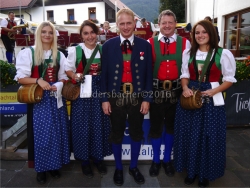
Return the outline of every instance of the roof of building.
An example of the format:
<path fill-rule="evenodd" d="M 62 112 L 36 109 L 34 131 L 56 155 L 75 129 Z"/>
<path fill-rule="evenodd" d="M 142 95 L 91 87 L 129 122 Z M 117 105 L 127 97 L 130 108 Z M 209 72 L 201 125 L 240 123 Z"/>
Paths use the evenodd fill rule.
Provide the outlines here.
<path fill-rule="evenodd" d="M 21 5 L 22 10 L 24 8 L 32 8 L 34 5 L 36 6 L 41 4 L 40 0 L 9 0 L 3 1 L 1 0 L 0 6 L 0 10 L 12 10 L 19 9 Z M 103 0 L 103 2 L 104 2 L 110 6 L 111 8 L 115 9 L 115 5 L 117 6 L 117 10 L 119 10 L 123 8 L 129 8 L 124 3 L 119 0 Z M 69 2 L 70 4 L 71 0 L 69 0 L 67 4 L 66 1 L 64 1 L 67 5 Z M 133 13 L 138 17 L 139 17 L 135 12 Z M 78 3 L 81 1 L 74 1 Z M 54 1 L 53 1 L 49 3 L 51 3 L 56 2 Z M 91 0 L 89 0 L 85 2 L 89 2 Z M 59 2 L 56 1 L 58 4 Z M 35 5 L 36 3 L 38 5 Z"/>
<path fill-rule="evenodd" d="M 19 9 L 20 5 L 21 7 L 22 8 L 27 8 L 34 5 L 34 3 L 38 0 L 4 0 L 6 1 L 1 1 L 0 5 L 0 9 Z"/>

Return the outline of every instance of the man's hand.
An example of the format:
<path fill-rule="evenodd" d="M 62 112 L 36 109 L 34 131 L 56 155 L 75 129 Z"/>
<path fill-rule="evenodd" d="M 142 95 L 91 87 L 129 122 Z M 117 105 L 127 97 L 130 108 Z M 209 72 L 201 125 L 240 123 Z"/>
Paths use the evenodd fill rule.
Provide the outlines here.
<path fill-rule="evenodd" d="M 147 114 L 149 110 L 150 104 L 149 102 L 144 101 L 143 103 L 142 101 L 140 112 L 144 115 L 146 115 Z"/>
<path fill-rule="evenodd" d="M 102 105 L 102 107 L 104 114 L 109 115 L 110 115 L 111 111 L 111 106 L 109 102 L 103 102 Z"/>

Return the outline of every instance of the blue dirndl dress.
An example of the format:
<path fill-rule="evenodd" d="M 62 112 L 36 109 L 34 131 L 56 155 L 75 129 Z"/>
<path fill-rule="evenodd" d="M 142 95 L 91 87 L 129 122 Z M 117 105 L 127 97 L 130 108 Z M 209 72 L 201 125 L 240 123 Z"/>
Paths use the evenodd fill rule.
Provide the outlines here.
<path fill-rule="evenodd" d="M 92 98 L 82 98 L 78 97 L 75 101 L 72 101 L 71 106 L 72 104 L 71 113 L 71 120 L 72 138 L 73 150 L 75 159 L 82 160 L 88 160 L 91 158 L 98 160 L 103 160 L 104 157 L 112 154 L 111 146 L 108 141 L 109 136 L 111 127 L 109 117 L 103 113 L 100 96 L 99 97 L 100 91 L 100 83 L 101 75 L 93 75 L 92 78 Z"/>
<path fill-rule="evenodd" d="M 181 172 L 186 168 L 189 178 L 193 178 L 196 174 L 199 176 L 200 181 L 205 178 L 211 181 L 224 175 L 225 166 L 226 160 L 226 117 L 225 106 L 214 106 L 213 98 L 209 98 L 209 103 L 205 102 L 201 108 L 193 110 L 187 110 L 183 109 L 180 105 L 180 101 L 178 102 L 176 111 L 174 146 L 174 162 L 176 171 Z M 211 89 L 211 84 L 208 82 L 202 82 L 201 85 L 200 90 L 203 91 Z M 199 82 L 197 81 L 190 81 L 188 88 L 199 88 L 198 86 Z"/>
<path fill-rule="evenodd" d="M 63 98 L 63 107 L 57 109 L 57 100 L 54 96 L 50 96 L 50 91 L 44 90 L 42 100 L 38 103 L 34 104 L 33 109 L 33 120 L 34 142 L 35 168 L 36 172 L 42 172 L 52 170 L 56 170 L 61 168 L 63 164 L 66 164 L 70 162 L 69 132 L 68 114 L 67 113 L 66 102 Z"/>

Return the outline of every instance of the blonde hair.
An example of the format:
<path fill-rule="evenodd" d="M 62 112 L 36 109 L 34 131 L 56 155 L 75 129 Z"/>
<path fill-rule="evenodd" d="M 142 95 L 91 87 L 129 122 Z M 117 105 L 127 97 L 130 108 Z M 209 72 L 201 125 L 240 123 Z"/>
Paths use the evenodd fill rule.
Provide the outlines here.
<path fill-rule="evenodd" d="M 39 64 L 43 63 L 44 57 L 44 51 L 41 39 L 41 33 L 43 28 L 47 26 L 50 26 L 52 28 L 53 34 L 53 39 L 51 45 L 52 55 L 53 65 L 56 65 L 57 51 L 57 40 L 56 31 L 54 25 L 50 22 L 46 21 L 48 22 L 43 22 L 37 27 L 35 37 L 35 50 L 34 55 L 35 65 L 41 65 Z"/>
<path fill-rule="evenodd" d="M 131 16 L 133 19 L 134 21 L 134 15 L 133 11 L 129 10 L 131 9 L 124 8 L 122 9 L 121 9 L 117 12 L 116 16 L 116 20 L 118 20 L 118 18 L 120 15 L 124 13 Z"/>

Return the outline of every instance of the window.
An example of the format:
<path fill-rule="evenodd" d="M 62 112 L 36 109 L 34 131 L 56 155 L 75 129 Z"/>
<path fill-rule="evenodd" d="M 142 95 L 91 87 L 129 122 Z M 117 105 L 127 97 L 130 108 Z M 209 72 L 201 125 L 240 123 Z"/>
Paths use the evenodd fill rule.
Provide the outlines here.
<path fill-rule="evenodd" d="M 250 12 L 249 12 L 242 14 L 241 21 L 241 23 L 239 31 L 240 32 L 239 35 L 240 38 L 239 43 L 239 47 L 241 56 L 246 56 L 250 55 Z"/>
<path fill-rule="evenodd" d="M 228 49 L 236 49 L 236 40 L 237 28 L 236 24 L 237 26 L 237 18 L 235 21 L 235 17 L 238 15 L 233 15 L 229 17 L 226 20 L 226 26 L 225 37 L 226 39 L 225 44 L 225 48 Z"/>
<path fill-rule="evenodd" d="M 113 19 L 115 14 L 115 11 L 112 9 L 108 9 L 108 19 Z"/>
<path fill-rule="evenodd" d="M 70 21 L 74 21 L 75 20 L 74 13 L 74 9 L 69 9 L 67 10 L 68 16 L 68 20 Z"/>
<path fill-rule="evenodd" d="M 225 23 L 224 44 L 224 48 L 230 49 L 233 54 L 237 57 L 250 55 L 250 8 L 225 16 Z"/>
<path fill-rule="evenodd" d="M 16 17 L 20 18 L 20 15 L 15 14 L 15 18 Z M 23 15 L 21 13 L 21 19 L 24 19 Z"/>
<path fill-rule="evenodd" d="M 47 20 L 53 22 L 54 22 L 54 16 L 53 11 L 47 11 Z"/>
<path fill-rule="evenodd" d="M 94 20 L 96 20 L 96 8 L 95 7 L 93 8 L 89 8 L 89 19 Z"/>

